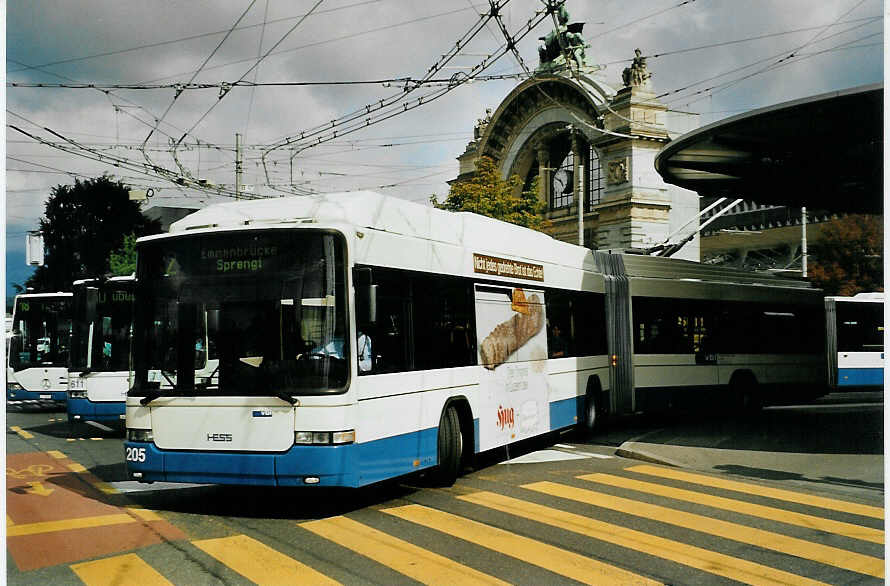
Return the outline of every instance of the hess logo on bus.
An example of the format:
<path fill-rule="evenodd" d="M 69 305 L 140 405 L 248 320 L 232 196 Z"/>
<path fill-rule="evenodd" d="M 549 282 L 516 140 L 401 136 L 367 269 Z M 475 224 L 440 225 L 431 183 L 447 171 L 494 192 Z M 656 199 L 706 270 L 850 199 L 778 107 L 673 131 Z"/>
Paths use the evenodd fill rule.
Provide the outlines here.
<path fill-rule="evenodd" d="M 206 437 L 208 442 L 233 442 L 233 437 L 231 433 L 215 433 L 211 434 L 209 432 Z"/>

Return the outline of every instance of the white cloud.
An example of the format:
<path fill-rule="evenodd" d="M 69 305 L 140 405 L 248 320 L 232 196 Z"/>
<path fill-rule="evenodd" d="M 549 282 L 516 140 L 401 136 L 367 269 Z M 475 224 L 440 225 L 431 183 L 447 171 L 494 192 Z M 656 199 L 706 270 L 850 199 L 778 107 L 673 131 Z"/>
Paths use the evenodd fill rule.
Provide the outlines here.
<path fill-rule="evenodd" d="M 7 6 L 7 81 L 59 83 L 67 78 L 93 83 L 187 82 L 247 6 L 222 0 L 134 2 L 33 0 Z M 467 0 L 435 2 L 328 0 L 277 47 L 255 72 L 257 82 L 351 81 L 422 75 L 479 19 Z M 402 185 L 383 190 L 412 200 L 447 192 L 447 180 L 457 175 L 457 158 L 486 107 L 494 109 L 518 82 L 498 81 L 465 86 L 428 105 L 303 153 L 294 160 L 294 178 L 319 191 Z M 594 61 L 607 64 L 603 79 L 615 85 L 637 46 L 649 56 L 730 41 L 881 15 L 884 6 L 877 0 L 814 3 L 810 0 L 700 0 L 678 7 L 676 0 L 635 0 L 592 2 L 568 0 L 573 20 L 586 22 L 584 33 L 592 45 L 588 53 Z M 180 160 L 197 176 L 219 183 L 234 183 L 234 134 L 245 135 L 244 183 L 252 185 L 265 181 L 257 147 L 329 121 L 397 92 L 399 88 L 374 85 L 235 88 L 220 101 L 217 88 L 184 92 L 165 117 L 150 146 L 161 151 L 210 110 L 193 135 L 222 149 L 181 149 Z M 140 143 L 171 102 L 174 90 L 115 90 L 110 97 L 94 90 L 7 88 L 7 107 L 13 112 L 98 150 Z M 828 91 L 882 80 L 882 46 L 827 52 L 706 94 L 667 98 L 669 105 L 703 113 L 703 124 L 745 110 Z M 685 96 L 714 84 L 698 82 L 804 45 L 821 30 L 806 31 L 649 59 L 657 92 L 691 88 L 676 95 Z M 195 81 L 210 83 L 236 80 L 316 3 L 312 1 L 259 0 L 230 38 L 219 49 Z M 60 170 L 93 176 L 108 171 L 138 185 L 159 187 L 164 199 L 182 192 L 167 182 L 25 142 L 20 134 L 7 130 L 7 155 Z M 19 172 L 28 164 L 7 160 L 9 190 L 48 188 L 27 197 L 7 194 L 8 214 L 38 218 L 49 186 L 72 181 L 66 174 Z M 501 44 L 500 34 L 492 23 L 449 66 L 472 65 Z M 512 0 L 503 14 L 510 30 L 517 30 L 543 5 L 537 0 Z M 880 20 L 803 50 L 820 50 L 882 31 Z M 523 60 L 532 68 L 537 65 L 536 39 L 552 28 L 547 21 L 518 44 Z M 291 167 L 286 157 L 276 156 L 268 171 L 273 181 L 290 181 Z M 520 71 L 511 54 L 491 67 L 492 74 Z M 17 62 L 38 66 L 103 53 L 114 54 L 22 71 Z M 140 163 L 145 160 L 137 149 L 107 151 Z M 148 153 L 163 166 L 174 169 L 175 163 L 163 152 Z M 36 127 L 9 115 L 8 121 L 30 131 Z M 446 69 L 436 76 L 448 77 L 460 69 Z M 824 39 L 841 29 L 833 27 L 821 33 Z M 260 27 L 267 6 L 269 25 Z M 476 0 L 476 12 L 488 7 Z M 862 42 L 883 41 L 881 35 Z"/>

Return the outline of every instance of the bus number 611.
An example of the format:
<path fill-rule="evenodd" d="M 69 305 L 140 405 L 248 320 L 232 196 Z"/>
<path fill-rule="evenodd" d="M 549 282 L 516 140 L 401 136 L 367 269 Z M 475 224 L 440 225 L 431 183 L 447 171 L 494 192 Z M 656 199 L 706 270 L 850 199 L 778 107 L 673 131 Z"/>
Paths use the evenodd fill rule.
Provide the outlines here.
<path fill-rule="evenodd" d="M 139 462 L 146 462 L 146 449 L 142 448 L 126 447 L 126 461 Z"/>

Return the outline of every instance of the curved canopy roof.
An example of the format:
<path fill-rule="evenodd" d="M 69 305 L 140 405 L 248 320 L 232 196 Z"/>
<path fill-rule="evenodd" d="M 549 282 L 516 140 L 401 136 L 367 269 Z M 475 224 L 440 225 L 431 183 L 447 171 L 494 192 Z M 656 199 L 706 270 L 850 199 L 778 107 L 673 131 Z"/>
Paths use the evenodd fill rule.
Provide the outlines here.
<path fill-rule="evenodd" d="M 655 166 L 665 181 L 707 196 L 731 196 L 745 198 L 759 203 L 845 212 L 883 213 L 883 84 L 876 84 L 821 95 L 767 107 L 729 118 L 693 131 L 666 145 L 655 159 Z"/>

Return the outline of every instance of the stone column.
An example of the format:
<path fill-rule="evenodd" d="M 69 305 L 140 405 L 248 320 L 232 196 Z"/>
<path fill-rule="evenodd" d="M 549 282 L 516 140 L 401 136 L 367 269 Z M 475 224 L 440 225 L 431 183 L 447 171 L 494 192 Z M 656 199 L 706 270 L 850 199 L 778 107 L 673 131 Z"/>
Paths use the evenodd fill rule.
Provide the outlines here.
<path fill-rule="evenodd" d="M 551 197 L 551 175 L 549 151 L 546 144 L 542 141 L 536 145 L 536 152 L 539 171 L 539 199 L 545 203 L 549 209 Z"/>

